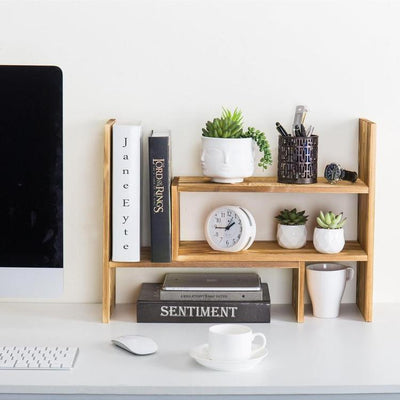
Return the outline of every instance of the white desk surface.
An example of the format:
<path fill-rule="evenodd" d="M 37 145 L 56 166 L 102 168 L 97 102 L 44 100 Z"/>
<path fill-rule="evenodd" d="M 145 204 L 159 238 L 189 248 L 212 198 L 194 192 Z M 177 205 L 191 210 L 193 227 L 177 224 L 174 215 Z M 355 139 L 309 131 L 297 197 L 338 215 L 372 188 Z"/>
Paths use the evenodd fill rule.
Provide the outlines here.
<path fill-rule="evenodd" d="M 343 305 L 341 318 L 326 320 L 314 318 L 307 309 L 304 325 L 296 323 L 289 306 L 272 306 L 272 322 L 268 324 L 250 324 L 254 331 L 262 331 L 268 338 L 269 356 L 253 370 L 242 372 L 221 372 L 207 369 L 190 358 L 188 352 L 192 347 L 206 342 L 209 324 L 136 324 L 133 305 L 118 305 L 110 325 L 101 323 L 101 304 L 49 304 L 27 303 L 0 303 L 0 343 L 6 345 L 64 345 L 79 346 L 80 352 L 74 369 L 70 371 L 32 371 L 0 370 L 0 398 L 4 398 L 5 394 L 67 394 L 146 395 L 279 395 L 302 394 L 400 393 L 400 305 L 374 305 L 374 323 L 365 323 L 354 305 Z M 159 352 L 150 356 L 134 356 L 111 344 L 111 339 L 126 334 L 138 334 L 150 336 L 159 344 Z"/>

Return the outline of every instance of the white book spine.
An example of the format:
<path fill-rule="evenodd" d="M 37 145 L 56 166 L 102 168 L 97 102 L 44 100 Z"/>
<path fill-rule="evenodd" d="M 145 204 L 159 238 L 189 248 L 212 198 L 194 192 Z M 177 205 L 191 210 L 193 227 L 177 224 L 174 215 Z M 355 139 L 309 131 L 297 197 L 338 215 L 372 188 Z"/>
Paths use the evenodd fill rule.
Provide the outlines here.
<path fill-rule="evenodd" d="M 142 134 L 140 125 L 120 125 L 116 124 L 113 126 L 112 139 L 112 260 L 120 262 L 135 262 L 140 261 L 140 212 L 141 206 L 140 201 L 141 181 L 141 138 Z"/>

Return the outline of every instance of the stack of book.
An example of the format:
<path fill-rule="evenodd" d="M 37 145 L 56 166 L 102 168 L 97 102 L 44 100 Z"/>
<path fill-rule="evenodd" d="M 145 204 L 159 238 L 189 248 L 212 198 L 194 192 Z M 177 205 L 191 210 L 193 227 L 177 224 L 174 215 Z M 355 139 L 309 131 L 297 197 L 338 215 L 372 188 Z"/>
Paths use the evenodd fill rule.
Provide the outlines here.
<path fill-rule="evenodd" d="M 261 283 L 260 277 L 255 273 L 171 273 L 166 275 L 163 283 L 143 283 L 141 289 L 137 303 L 137 322 L 171 322 L 238 323 L 270 322 L 270 297 L 267 283 Z"/>

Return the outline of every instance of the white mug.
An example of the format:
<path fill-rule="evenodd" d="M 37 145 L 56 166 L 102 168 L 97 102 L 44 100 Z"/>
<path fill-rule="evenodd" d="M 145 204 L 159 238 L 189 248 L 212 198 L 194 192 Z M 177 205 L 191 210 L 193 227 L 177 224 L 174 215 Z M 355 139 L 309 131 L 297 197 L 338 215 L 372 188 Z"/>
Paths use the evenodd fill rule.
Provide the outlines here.
<path fill-rule="evenodd" d="M 346 282 L 352 279 L 354 275 L 354 271 L 353 268 L 338 264 L 332 263 L 320 263 L 318 264 L 311 264 L 306 267 L 307 285 L 312 304 L 313 311 L 313 315 L 320 318 L 336 318 L 339 314 L 341 301 L 345 288 Z"/>
<path fill-rule="evenodd" d="M 266 337 L 261 333 L 253 333 L 250 327 L 244 325 L 232 324 L 222 324 L 218 325 L 215 325 L 209 328 L 208 342 L 210 358 L 214 360 L 244 360 L 249 359 L 253 355 L 266 347 Z M 261 338 L 262 342 L 260 346 L 253 350 L 252 347 L 253 342 L 256 337 Z"/>

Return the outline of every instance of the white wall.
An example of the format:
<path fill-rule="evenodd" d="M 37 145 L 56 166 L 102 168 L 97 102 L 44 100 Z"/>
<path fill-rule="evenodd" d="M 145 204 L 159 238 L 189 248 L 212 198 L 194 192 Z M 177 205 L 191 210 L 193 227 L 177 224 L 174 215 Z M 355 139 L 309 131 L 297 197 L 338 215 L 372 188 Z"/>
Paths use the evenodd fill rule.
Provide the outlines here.
<path fill-rule="evenodd" d="M 375 267 L 374 300 L 378 302 L 400 301 L 400 292 L 397 288 L 400 275 L 396 249 L 398 237 L 392 235 L 397 213 L 398 166 L 396 159 L 400 142 L 398 116 L 400 108 L 400 45 L 400 1 L 312 0 L 190 0 L 72 1 L 0 1 L 0 64 L 57 64 L 64 70 L 65 242 L 65 292 L 62 302 L 96 302 L 101 300 L 102 195 L 103 123 L 112 116 L 122 121 L 141 120 L 146 137 L 153 128 L 169 127 L 173 133 L 173 175 L 200 175 L 199 157 L 201 129 L 206 120 L 220 114 L 222 106 L 242 108 L 247 123 L 265 131 L 272 147 L 275 162 L 267 172 L 257 170 L 256 175 L 276 175 L 277 133 L 274 128 L 275 120 L 289 128 L 296 104 L 307 104 L 311 110 L 307 121 L 316 126 L 319 136 L 319 168 L 321 174 L 326 163 L 335 160 L 348 169 L 357 169 L 357 119 L 363 116 L 378 123 Z M 281 206 L 306 208 L 312 217 L 322 207 L 346 212 L 350 220 L 346 231 L 347 239 L 355 238 L 355 196 L 314 196 L 239 194 L 230 196 L 186 195 L 183 202 L 183 220 L 190 213 L 196 222 L 193 227 L 183 223 L 184 237 L 200 238 L 202 217 L 214 204 L 239 202 L 254 211 L 258 224 L 258 239 L 274 237 L 273 216 Z M 119 302 L 133 299 L 138 282 L 159 280 L 165 269 L 140 269 L 119 272 Z M 263 278 L 270 282 L 273 303 L 290 302 L 290 275 L 288 271 L 262 270 Z M 354 301 L 354 283 L 346 293 L 346 301 Z M 144 229 L 144 242 L 148 241 L 148 229 Z"/>

